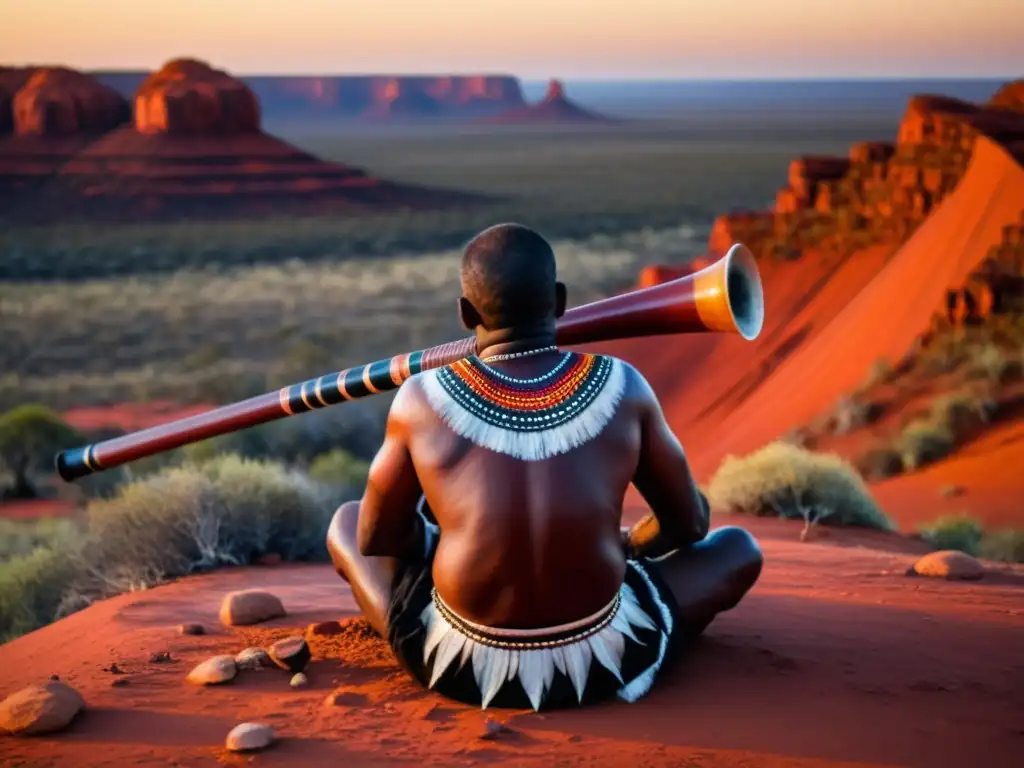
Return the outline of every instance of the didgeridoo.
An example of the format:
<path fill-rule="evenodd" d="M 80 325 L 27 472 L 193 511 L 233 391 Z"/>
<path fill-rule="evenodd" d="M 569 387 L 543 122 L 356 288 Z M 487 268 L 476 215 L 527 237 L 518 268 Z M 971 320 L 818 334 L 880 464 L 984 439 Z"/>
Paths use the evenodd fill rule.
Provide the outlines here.
<path fill-rule="evenodd" d="M 194 416 L 60 453 L 55 460 L 60 477 L 69 482 L 131 461 L 255 425 L 395 389 L 407 379 L 422 371 L 444 366 L 475 353 L 475 338 L 468 338 L 325 375 Z M 662 284 L 616 296 L 568 310 L 557 323 L 557 344 L 567 346 L 636 337 L 707 332 L 735 333 L 750 341 L 760 334 L 764 318 L 763 290 L 757 266 L 751 252 L 741 244 L 734 244 L 723 258 L 702 270 Z"/>

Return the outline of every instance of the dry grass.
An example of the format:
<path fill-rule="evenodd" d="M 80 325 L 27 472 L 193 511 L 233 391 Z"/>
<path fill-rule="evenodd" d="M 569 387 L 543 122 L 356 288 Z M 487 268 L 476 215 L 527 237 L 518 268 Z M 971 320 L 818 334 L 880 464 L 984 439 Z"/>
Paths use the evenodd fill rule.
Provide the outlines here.
<path fill-rule="evenodd" d="M 941 517 L 930 525 L 922 526 L 919 531 L 923 539 L 939 550 L 958 550 L 971 555 L 1001 562 L 1018 563 L 1024 562 L 1024 529 L 1003 529 L 992 531 L 986 531 L 978 520 L 966 514 Z"/>
<path fill-rule="evenodd" d="M 167 469 L 121 488 L 114 498 L 91 502 L 80 525 L 54 527 L 36 523 L 31 530 L 18 531 L 19 550 L 0 564 L 0 642 L 29 631 L 103 597 L 151 587 L 165 580 L 226 565 L 246 564 L 271 551 L 286 560 L 320 560 L 326 557 L 324 542 L 328 522 L 340 501 L 358 495 L 349 489 L 328 487 L 278 463 L 253 461 L 226 454 L 205 462 Z"/>

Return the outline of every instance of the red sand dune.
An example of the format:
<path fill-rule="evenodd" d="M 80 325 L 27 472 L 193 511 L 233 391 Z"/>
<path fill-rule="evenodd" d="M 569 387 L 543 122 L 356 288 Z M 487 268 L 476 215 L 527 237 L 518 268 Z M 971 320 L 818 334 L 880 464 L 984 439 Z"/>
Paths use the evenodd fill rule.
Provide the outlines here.
<path fill-rule="evenodd" d="M 751 345 L 737 338 L 662 338 L 605 347 L 640 365 L 661 397 L 669 420 L 688 448 L 698 477 L 707 480 L 726 454 L 751 451 L 831 408 L 839 397 L 857 386 L 880 357 L 895 363 L 925 329 L 949 288 L 958 286 L 1002 238 L 1004 226 L 1017 222 L 1024 204 L 1024 167 L 1003 147 L 991 140 L 978 138 L 968 171 L 956 189 L 890 259 L 884 246 L 847 257 L 806 256 L 795 262 L 765 265 L 766 323 L 762 337 Z M 989 475 L 1012 471 L 1006 462 L 987 468 Z M 984 517 L 984 509 L 971 510 Z"/>
<path fill-rule="evenodd" d="M 503 710 L 482 713 L 420 690 L 395 667 L 380 641 L 349 635 L 315 641 L 308 689 L 291 690 L 284 672 L 245 673 L 228 685 L 200 690 L 184 682 L 188 669 L 205 658 L 300 631 L 308 624 L 356 614 L 350 592 L 327 565 L 228 570 L 107 601 L 0 647 L 0 696 L 55 674 L 82 691 L 89 708 L 65 734 L 0 742 L 0 763 L 75 766 L 169 765 L 210 766 L 233 762 L 221 749 L 225 735 L 237 722 L 270 722 L 283 740 L 254 760 L 262 766 L 392 765 L 617 766 L 950 766 L 1010 767 L 1020 755 L 1024 675 L 1018 650 L 1024 643 L 1020 568 L 971 584 L 906 578 L 912 545 L 893 536 L 890 551 L 793 542 L 798 526 L 758 520 L 765 536 L 766 567 L 761 581 L 741 607 L 719 619 L 648 697 L 633 705 L 616 702 L 585 710 L 538 714 Z M 233 630 L 218 627 L 216 615 L 221 595 L 241 587 L 268 588 L 281 596 L 291 615 L 260 628 Z M 515 730 L 490 741 L 480 739 L 487 715 Z M 176 624 L 202 621 L 213 634 L 197 637 L 180 637 Z M 340 687 L 347 692 L 347 704 L 324 705 L 327 694 Z M 108 666 L 116 661 L 128 683 L 114 688 Z M 148 663 L 150 653 L 170 651 L 173 663 Z M 852 531 L 835 531 L 834 544 L 842 541 Z"/>

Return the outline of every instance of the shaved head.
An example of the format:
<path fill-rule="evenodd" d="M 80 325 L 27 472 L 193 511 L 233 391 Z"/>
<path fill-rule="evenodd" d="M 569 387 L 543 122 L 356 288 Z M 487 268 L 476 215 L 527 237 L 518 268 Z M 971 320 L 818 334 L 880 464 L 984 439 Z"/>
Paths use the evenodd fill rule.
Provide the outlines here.
<path fill-rule="evenodd" d="M 461 281 L 463 294 L 476 311 L 483 326 L 489 330 L 529 326 L 553 320 L 565 309 L 558 306 L 555 256 L 549 243 L 537 232 L 523 225 L 507 223 L 493 226 L 481 232 L 466 245 L 462 258 Z"/>

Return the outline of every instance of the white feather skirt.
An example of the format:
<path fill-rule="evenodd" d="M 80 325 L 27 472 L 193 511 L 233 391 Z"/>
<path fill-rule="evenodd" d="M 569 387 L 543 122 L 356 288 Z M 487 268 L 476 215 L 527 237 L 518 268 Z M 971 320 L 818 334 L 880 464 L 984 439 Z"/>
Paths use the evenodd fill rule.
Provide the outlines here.
<path fill-rule="evenodd" d="M 455 625 L 460 622 L 436 593 L 421 615 L 426 634 L 422 658 L 430 674 L 429 687 L 433 687 L 449 669 L 470 665 L 481 696 L 481 705 L 484 710 L 504 686 L 517 678 L 534 709 L 538 710 L 543 704 L 557 673 L 569 678 L 580 702 L 584 695 L 592 664 L 599 663 L 622 683 L 618 696 L 627 701 L 635 701 L 649 690 L 661 666 L 672 629 L 672 616 L 647 575 L 637 563 L 630 562 L 630 566 L 638 571 L 649 588 L 662 620 L 663 629 L 643 610 L 633 589 L 627 584 L 623 584 L 610 612 L 595 623 L 594 629 L 579 632 L 563 641 L 531 643 L 526 636 L 517 641 L 507 639 L 507 629 L 501 637 L 473 638 L 473 633 Z M 642 644 L 633 628 L 657 631 L 659 636 L 655 662 L 632 680 L 623 681 L 622 664 L 627 642 Z M 557 627 L 550 634 L 559 632 Z"/>

